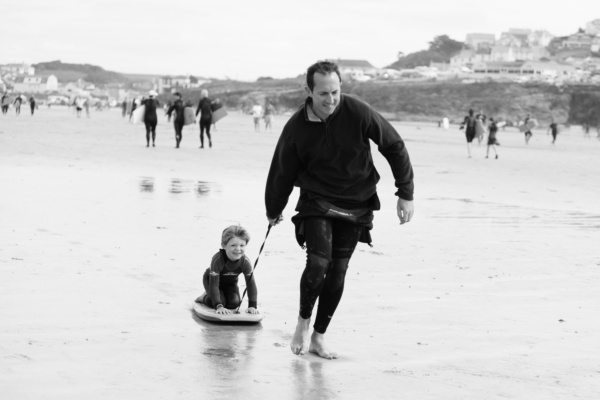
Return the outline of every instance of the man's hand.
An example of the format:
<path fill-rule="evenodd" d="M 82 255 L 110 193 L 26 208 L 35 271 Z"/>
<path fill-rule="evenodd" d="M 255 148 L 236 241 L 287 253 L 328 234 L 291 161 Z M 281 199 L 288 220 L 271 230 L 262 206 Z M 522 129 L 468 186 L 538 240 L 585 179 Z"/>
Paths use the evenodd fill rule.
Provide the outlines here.
<path fill-rule="evenodd" d="M 281 222 L 283 220 L 283 216 L 281 215 L 277 216 L 279 217 L 273 218 L 267 218 L 269 222 L 270 226 L 274 226 Z"/>
<path fill-rule="evenodd" d="M 414 214 L 414 206 L 413 201 L 405 200 L 398 197 L 397 206 L 397 213 L 400 220 L 400 224 L 404 224 L 411 221 Z"/>

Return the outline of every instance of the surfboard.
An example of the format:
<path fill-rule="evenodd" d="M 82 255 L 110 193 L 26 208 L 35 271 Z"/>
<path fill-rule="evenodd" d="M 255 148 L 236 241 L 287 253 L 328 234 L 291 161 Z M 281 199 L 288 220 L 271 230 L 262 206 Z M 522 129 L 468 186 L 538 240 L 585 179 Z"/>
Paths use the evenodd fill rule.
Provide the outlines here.
<path fill-rule="evenodd" d="M 196 122 L 195 115 L 195 110 L 191 107 L 185 107 L 184 110 L 184 126 L 193 124 Z"/>
<path fill-rule="evenodd" d="M 213 110 L 211 123 L 214 124 L 220 120 L 221 119 L 228 115 L 228 114 L 224 107 L 222 107 L 218 109 L 214 111 Z"/>
<path fill-rule="evenodd" d="M 481 137 L 483 136 L 485 131 L 485 127 L 483 124 L 482 120 L 478 119 L 476 120 L 475 129 L 475 136 L 477 137 Z"/>
<path fill-rule="evenodd" d="M 496 124 L 497 127 L 500 128 L 505 126 L 506 125 L 506 121 L 498 121 Z"/>
<path fill-rule="evenodd" d="M 212 308 L 194 301 L 193 308 L 195 315 L 204 320 L 213 322 L 236 323 L 260 323 L 264 317 L 264 313 L 256 314 L 251 314 L 241 310 L 239 313 L 225 314 L 217 314 L 215 310 Z"/>
<path fill-rule="evenodd" d="M 145 109 L 145 105 L 142 105 L 134 110 L 131 120 L 133 124 L 140 123 L 144 121 Z"/>
<path fill-rule="evenodd" d="M 447 130 L 448 128 L 449 130 L 449 119 L 445 117 L 442 120 L 442 124 L 443 128 Z"/>
<path fill-rule="evenodd" d="M 537 120 L 533 119 L 530 119 L 528 122 L 521 125 L 519 127 L 520 132 L 525 132 L 534 128 L 538 125 L 538 124 Z"/>

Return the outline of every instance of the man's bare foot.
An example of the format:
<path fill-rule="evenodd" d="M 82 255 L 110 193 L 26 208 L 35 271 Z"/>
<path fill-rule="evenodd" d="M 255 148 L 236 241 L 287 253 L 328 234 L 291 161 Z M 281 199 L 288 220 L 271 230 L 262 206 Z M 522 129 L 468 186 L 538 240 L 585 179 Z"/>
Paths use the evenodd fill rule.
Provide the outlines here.
<path fill-rule="evenodd" d="M 324 340 L 324 335 L 314 331 L 311 338 L 311 342 L 309 347 L 309 351 L 318 355 L 323 358 L 328 359 L 335 359 L 338 357 L 337 353 L 329 351 L 325 345 Z"/>
<path fill-rule="evenodd" d="M 290 346 L 293 353 L 297 355 L 304 355 L 309 348 L 309 340 L 310 318 L 304 319 L 298 315 L 298 320 L 296 328 Z"/>

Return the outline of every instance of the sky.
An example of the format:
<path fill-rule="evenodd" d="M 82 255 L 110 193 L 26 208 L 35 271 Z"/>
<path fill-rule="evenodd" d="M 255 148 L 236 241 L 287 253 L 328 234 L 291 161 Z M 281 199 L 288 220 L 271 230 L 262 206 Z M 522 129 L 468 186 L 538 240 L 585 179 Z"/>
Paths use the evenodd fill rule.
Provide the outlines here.
<path fill-rule="evenodd" d="M 286 78 L 301 75 L 311 63 L 323 59 L 363 59 L 380 68 L 396 62 L 398 52 L 409 53 L 427 49 L 435 36 L 446 35 L 455 40 L 464 41 L 467 33 L 491 33 L 497 36 L 511 28 L 524 28 L 547 31 L 558 37 L 574 33 L 588 22 L 600 18 L 600 0 L 571 0 L 547 6 L 542 1 L 504 0 L 496 2 L 464 0 L 320 0 L 244 0 L 179 0 L 175 1 L 135 0 L 41 0 L 13 1 L 1 0 L 0 5 L 0 64 L 17 62 L 36 63 L 57 60 L 67 63 L 86 63 L 100 66 L 107 70 L 125 73 L 172 75 L 191 75 L 208 78 L 254 80 L 260 77 Z"/>

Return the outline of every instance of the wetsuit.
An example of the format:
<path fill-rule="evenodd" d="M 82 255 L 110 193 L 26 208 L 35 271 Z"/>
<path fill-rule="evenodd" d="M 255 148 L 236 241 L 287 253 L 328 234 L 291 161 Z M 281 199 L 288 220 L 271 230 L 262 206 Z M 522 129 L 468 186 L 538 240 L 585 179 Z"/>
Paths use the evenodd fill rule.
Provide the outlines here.
<path fill-rule="evenodd" d="M 492 122 L 489 126 L 489 132 L 487 146 L 494 145 L 500 144 L 499 143 L 496 136 L 498 131 L 498 128 L 495 122 Z"/>
<path fill-rule="evenodd" d="M 396 195 L 403 199 L 412 201 L 414 188 L 412 167 L 403 140 L 389 122 L 362 100 L 350 95 L 342 94 L 336 110 L 323 122 L 312 111 L 310 97 L 287 122 L 279 139 L 268 175 L 265 193 L 265 202 L 268 218 L 276 218 L 282 214 L 294 186 L 300 187 L 300 196 L 296 208 L 297 214 L 293 217 L 298 243 L 306 246 L 307 260 L 300 284 L 300 316 L 305 319 L 310 318 L 317 297 L 319 302 L 314 328 L 316 332 L 325 333 L 332 316 L 342 296 L 348 263 L 358 242 L 371 243 L 369 231 L 372 227 L 373 211 L 381 208 L 375 187 L 380 178 L 375 168 L 369 144 L 374 142 L 391 167 L 397 189 Z"/>
<path fill-rule="evenodd" d="M 20 110 L 22 102 L 22 98 L 20 96 L 16 98 L 13 104 L 15 107 L 15 111 L 18 116 L 20 114 Z"/>
<path fill-rule="evenodd" d="M 1 99 L 1 104 L 2 112 L 3 114 L 7 114 L 9 106 L 9 99 L 7 95 L 3 95 Z"/>
<path fill-rule="evenodd" d="M 203 97 L 200 101 L 197 107 L 196 116 L 200 113 L 201 116 L 199 121 L 200 131 L 200 136 L 201 148 L 205 147 L 204 146 L 204 132 L 206 129 L 206 135 L 208 139 L 210 148 L 212 145 L 210 130 L 212 121 L 212 114 L 213 108 L 212 101 L 207 97 Z"/>
<path fill-rule="evenodd" d="M 240 260 L 232 261 L 227 258 L 225 250 L 222 249 L 212 257 L 211 265 L 205 272 L 203 276 L 203 285 L 208 295 L 203 302 L 206 306 L 217 308 L 220 304 L 229 309 L 235 309 L 240 306 L 241 300 L 238 284 L 238 275 L 243 274 L 246 281 L 246 285 L 248 289 L 248 307 L 257 307 L 257 287 L 252 272 L 252 266 L 248 257 L 244 256 Z"/>
<path fill-rule="evenodd" d="M 34 97 L 30 97 L 29 100 L 30 105 L 31 115 L 34 115 L 35 108 L 36 106 L 36 101 Z"/>
<path fill-rule="evenodd" d="M 551 132 L 553 139 L 552 143 L 556 143 L 555 142 L 558 132 L 558 125 L 554 122 L 552 122 L 549 127 L 550 127 Z"/>
<path fill-rule="evenodd" d="M 465 128 L 466 139 L 468 143 L 472 142 L 476 135 L 476 127 L 475 129 L 476 121 L 476 117 L 475 117 L 471 115 L 466 115 L 463 124 Z"/>
<path fill-rule="evenodd" d="M 174 124 L 176 143 L 176 148 L 179 148 L 182 137 L 182 132 L 184 124 L 184 104 L 182 100 L 178 98 L 169 108 L 167 112 L 169 119 L 171 118 L 173 112 L 175 112 Z"/>
<path fill-rule="evenodd" d="M 141 104 L 145 106 L 144 115 L 144 122 L 146 130 L 146 134 L 147 146 L 148 148 L 150 141 L 150 136 L 152 139 L 152 145 L 155 145 L 157 118 L 156 110 L 159 106 L 159 102 L 153 98 L 143 99 Z"/>

